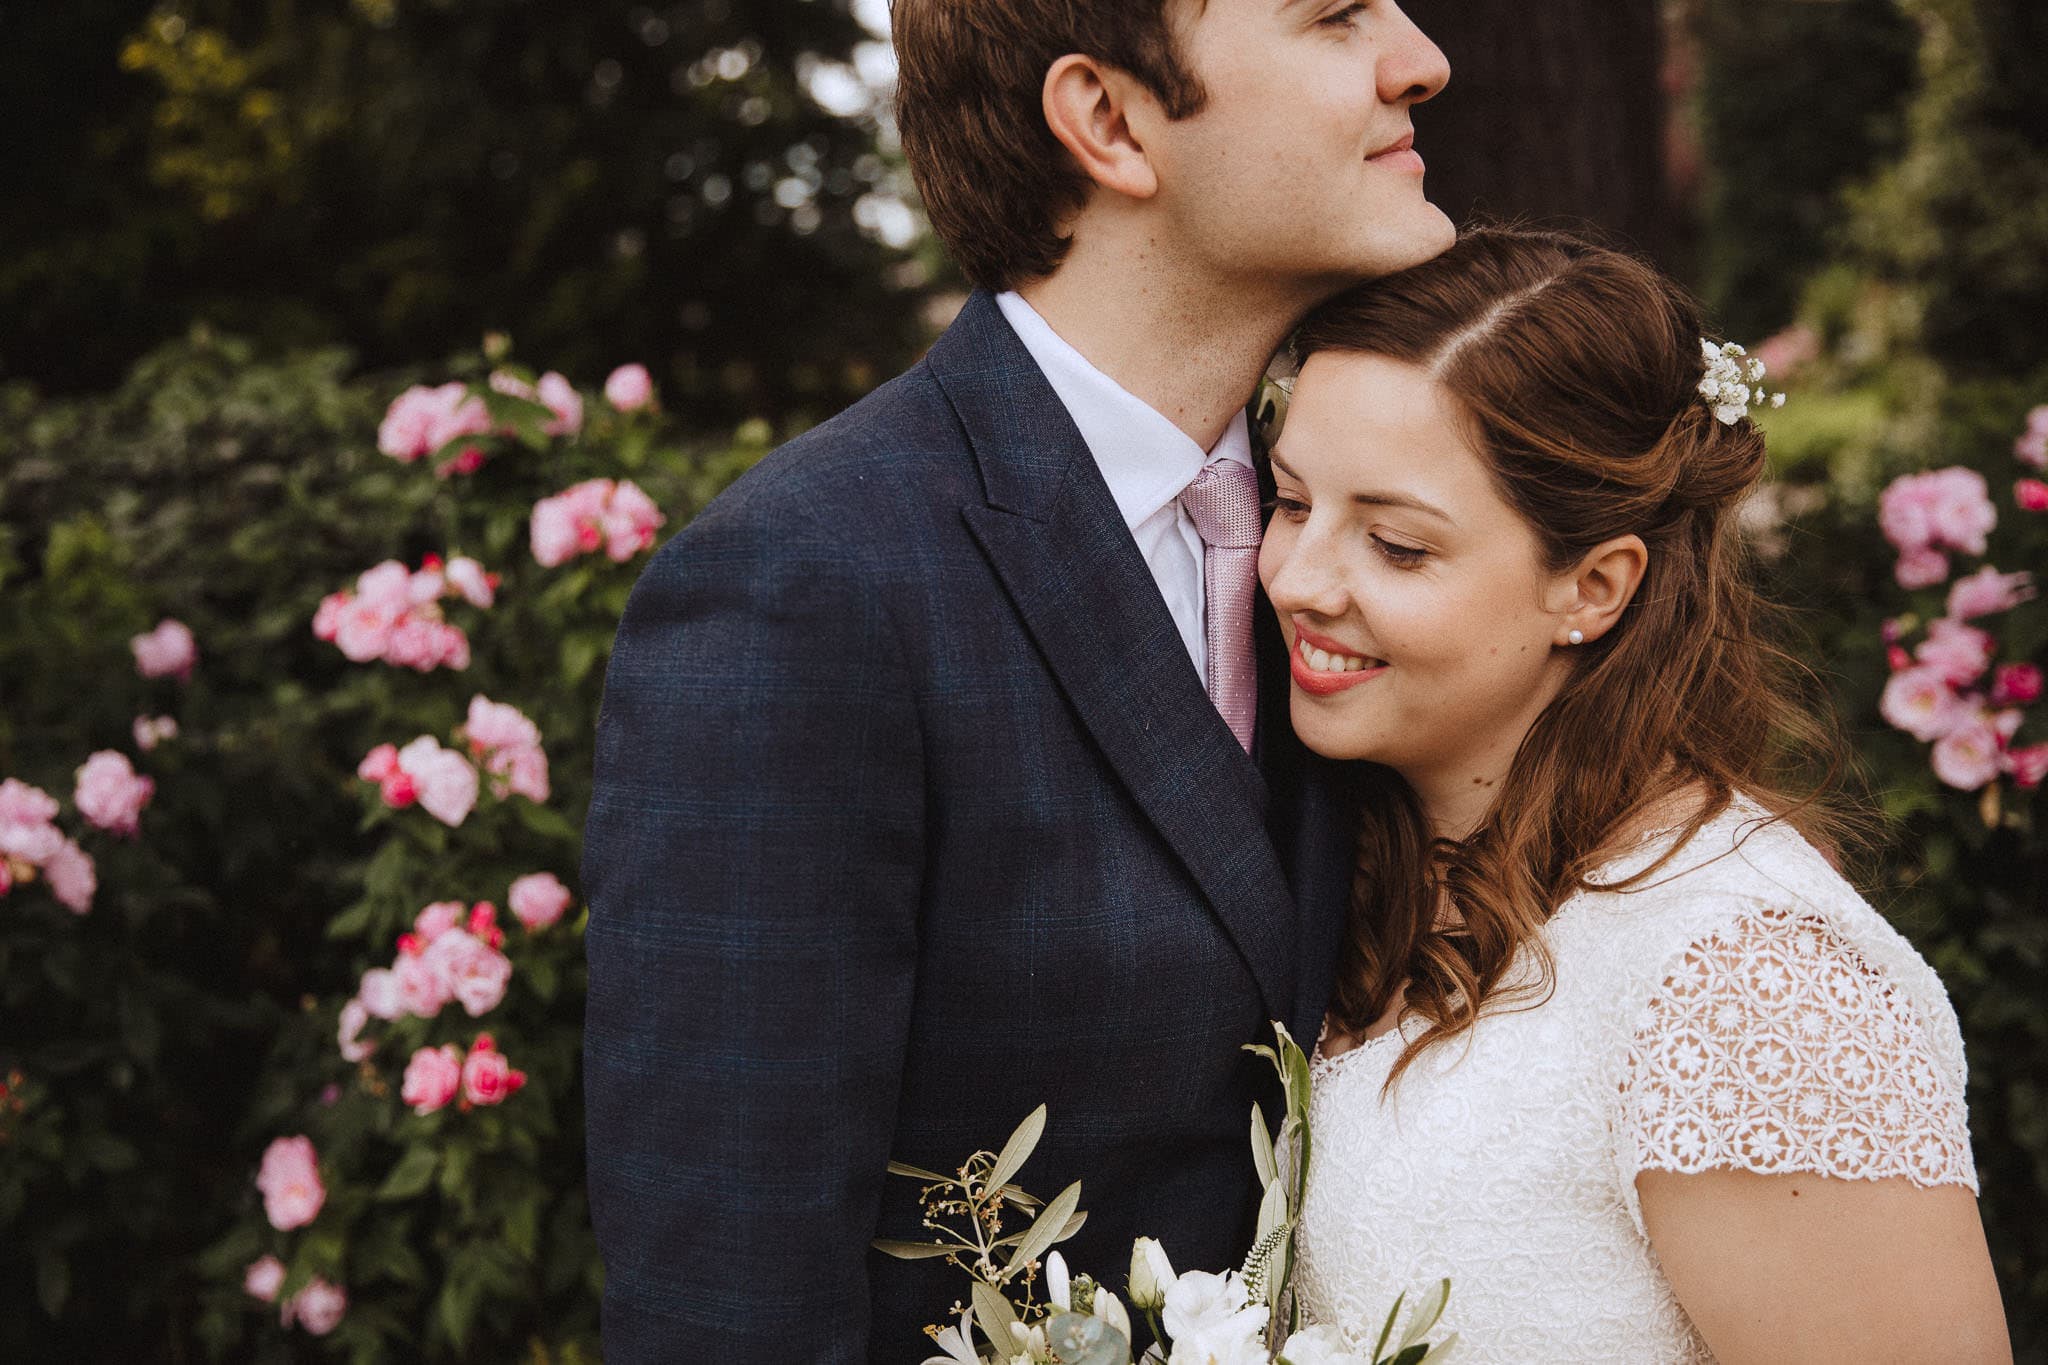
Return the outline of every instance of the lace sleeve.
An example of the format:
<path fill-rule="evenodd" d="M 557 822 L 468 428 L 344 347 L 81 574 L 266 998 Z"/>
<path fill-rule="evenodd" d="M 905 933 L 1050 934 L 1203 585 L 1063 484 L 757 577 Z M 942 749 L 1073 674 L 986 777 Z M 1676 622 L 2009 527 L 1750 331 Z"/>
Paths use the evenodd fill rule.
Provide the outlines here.
<path fill-rule="evenodd" d="M 1674 959 L 1635 1034 L 1623 1082 L 1622 1122 L 1617 1145 L 1631 1211 L 1637 1213 L 1633 1177 L 1644 1168 L 1689 1173 L 1715 1168 L 1856 1178 L 1907 1177 L 1919 1185 L 1962 1184 L 1977 1190 L 1961 1075 L 1948 1073 L 1929 1043 L 1928 1026 L 1907 996 L 1820 916 L 1762 908 L 1693 943 Z"/>

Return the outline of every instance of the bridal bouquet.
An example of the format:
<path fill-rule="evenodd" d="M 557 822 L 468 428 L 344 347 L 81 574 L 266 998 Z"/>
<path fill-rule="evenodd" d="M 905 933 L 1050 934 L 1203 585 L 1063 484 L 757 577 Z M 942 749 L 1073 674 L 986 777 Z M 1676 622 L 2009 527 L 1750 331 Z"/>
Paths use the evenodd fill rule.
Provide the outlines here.
<path fill-rule="evenodd" d="M 1136 1365 L 1421 1365 L 1442 1360 L 1455 1344 L 1455 1335 L 1432 1347 L 1425 1339 L 1442 1315 L 1451 1286 L 1444 1279 L 1418 1302 L 1402 1335 L 1395 1337 L 1406 1295 L 1396 1300 L 1369 1354 L 1353 1348 L 1335 1325 L 1305 1326 L 1290 1290 L 1294 1234 L 1305 1194 L 1311 1139 L 1307 1120 L 1310 1074 L 1307 1058 L 1282 1025 L 1275 1022 L 1276 1047 L 1248 1046 L 1276 1066 L 1287 1110 L 1276 1138 L 1257 1104 L 1250 1115 L 1253 1159 L 1264 1192 L 1253 1246 L 1239 1269 L 1219 1274 L 1196 1270 L 1176 1275 L 1162 1245 L 1147 1236 L 1135 1240 L 1126 1288 L 1129 1308 L 1103 1282 L 1070 1271 L 1056 1247 L 1084 1225 L 1079 1181 L 1044 1202 L 1013 1183 L 1045 1130 L 1047 1108 L 1033 1110 L 998 1152 L 975 1152 L 952 1177 L 893 1161 L 891 1173 L 919 1180 L 929 1241 L 877 1239 L 876 1249 L 903 1259 L 945 1259 L 971 1277 L 971 1298 L 957 1325 L 927 1329 L 939 1351 L 921 1365 L 1134 1365 L 1132 1309 L 1141 1314 L 1153 1338 Z M 1020 1231 L 1003 1231 L 1011 1212 L 1031 1219 Z"/>

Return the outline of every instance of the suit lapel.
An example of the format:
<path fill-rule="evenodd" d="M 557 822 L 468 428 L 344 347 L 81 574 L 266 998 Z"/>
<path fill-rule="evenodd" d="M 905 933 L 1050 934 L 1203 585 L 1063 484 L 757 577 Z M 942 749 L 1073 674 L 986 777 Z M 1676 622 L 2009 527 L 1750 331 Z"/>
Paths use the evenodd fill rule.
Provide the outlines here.
<path fill-rule="evenodd" d="M 1271 1018 L 1289 1019 L 1296 1001 L 1296 942 L 1300 923 L 1264 825 L 1267 786 L 1208 698 L 1152 577 L 1072 419 L 988 295 L 976 293 L 927 361 L 960 418 L 982 471 L 988 502 L 962 511 L 1068 700 L 1124 785 L 1197 882 L 1258 983 Z"/>

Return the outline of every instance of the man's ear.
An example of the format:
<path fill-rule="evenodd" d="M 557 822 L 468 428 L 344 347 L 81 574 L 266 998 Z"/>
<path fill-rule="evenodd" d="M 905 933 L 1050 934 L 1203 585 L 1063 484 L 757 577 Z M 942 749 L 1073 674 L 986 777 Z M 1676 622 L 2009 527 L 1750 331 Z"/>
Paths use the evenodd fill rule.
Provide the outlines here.
<path fill-rule="evenodd" d="M 1644 542 L 1633 533 L 1602 542 L 1586 554 L 1575 568 L 1561 577 L 1556 594 L 1562 599 L 1558 645 L 1595 641 L 1613 628 L 1639 587 L 1647 567 L 1648 554 Z M 1577 632 L 1582 639 L 1572 640 L 1569 633 Z"/>
<path fill-rule="evenodd" d="M 1057 59 L 1048 70 L 1043 89 L 1043 112 L 1050 130 L 1091 180 L 1105 188 L 1134 199 L 1148 199 L 1158 191 L 1157 173 L 1136 133 L 1131 116 L 1139 103 L 1154 99 L 1144 86 L 1126 73 L 1085 55 L 1069 54 Z"/>

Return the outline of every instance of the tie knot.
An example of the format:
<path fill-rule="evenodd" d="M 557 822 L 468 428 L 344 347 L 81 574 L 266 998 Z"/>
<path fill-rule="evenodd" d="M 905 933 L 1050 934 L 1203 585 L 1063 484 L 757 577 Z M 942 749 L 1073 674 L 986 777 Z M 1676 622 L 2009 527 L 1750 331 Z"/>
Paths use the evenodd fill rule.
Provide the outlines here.
<path fill-rule="evenodd" d="M 1249 466 L 1224 458 L 1205 465 L 1180 496 L 1181 505 L 1187 510 L 1204 544 L 1215 548 L 1258 549 L 1262 531 L 1257 476 Z"/>

